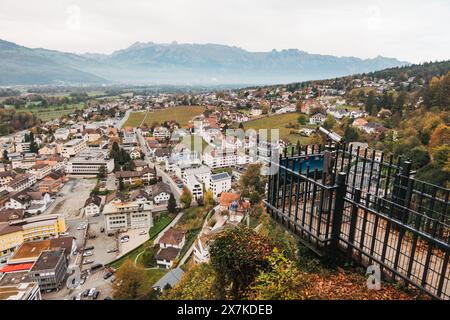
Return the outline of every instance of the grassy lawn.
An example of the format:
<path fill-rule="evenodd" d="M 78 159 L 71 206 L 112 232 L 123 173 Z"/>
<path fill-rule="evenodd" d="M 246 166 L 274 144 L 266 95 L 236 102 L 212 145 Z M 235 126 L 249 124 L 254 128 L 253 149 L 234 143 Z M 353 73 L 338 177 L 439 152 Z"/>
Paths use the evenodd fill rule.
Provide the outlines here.
<path fill-rule="evenodd" d="M 166 121 L 173 120 L 177 122 L 183 127 L 187 126 L 188 122 L 195 116 L 200 115 L 205 109 L 201 106 L 181 106 L 169 108 L 162 110 L 153 111 L 145 113 L 145 112 L 132 113 L 127 121 L 124 126 L 128 126 L 133 127 L 139 126 L 145 117 L 145 122 L 149 127 L 155 122 L 160 124 Z"/>
<path fill-rule="evenodd" d="M 164 269 L 156 268 L 158 269 L 153 269 L 145 270 L 148 280 L 146 284 L 146 286 L 148 285 L 147 291 L 149 291 L 154 284 L 166 274 L 168 270 Z"/>

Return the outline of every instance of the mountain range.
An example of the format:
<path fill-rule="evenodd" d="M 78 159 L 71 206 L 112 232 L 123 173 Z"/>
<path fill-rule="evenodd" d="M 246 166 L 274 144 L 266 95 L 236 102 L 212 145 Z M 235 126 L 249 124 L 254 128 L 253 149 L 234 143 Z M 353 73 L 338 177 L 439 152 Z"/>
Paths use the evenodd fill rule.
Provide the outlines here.
<path fill-rule="evenodd" d="M 409 64 L 393 58 L 378 57 L 371 59 L 362 59 L 354 57 L 339 57 L 328 55 L 312 54 L 295 49 L 265 52 L 250 52 L 238 47 L 214 44 L 179 44 L 175 42 L 169 44 L 145 43 L 138 42 L 125 49 L 116 51 L 111 54 L 76 54 L 38 48 L 28 48 L 8 41 L 0 40 L 0 85 L 71 84 L 100 84 L 104 83 L 139 84 L 215 85 L 220 84 L 265 84 L 284 83 L 317 79 L 333 78 L 352 74 L 369 72 Z"/>

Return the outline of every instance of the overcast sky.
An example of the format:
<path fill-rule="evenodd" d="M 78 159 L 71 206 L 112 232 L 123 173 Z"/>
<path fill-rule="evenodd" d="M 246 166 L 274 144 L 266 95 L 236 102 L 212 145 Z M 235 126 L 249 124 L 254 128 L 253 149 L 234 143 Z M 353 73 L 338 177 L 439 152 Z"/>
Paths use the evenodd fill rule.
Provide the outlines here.
<path fill-rule="evenodd" d="M 450 0 L 344 0 L 340 1 L 324 0 L 111 0 L 0 0 L 0 38 L 30 47 L 39 47 L 81 53 L 88 52 L 109 53 L 129 46 L 136 41 L 166 43 L 174 41 L 182 43 L 215 43 L 239 46 L 250 51 L 265 51 L 295 48 L 312 53 L 368 58 L 381 55 L 411 62 L 450 59 Z"/>

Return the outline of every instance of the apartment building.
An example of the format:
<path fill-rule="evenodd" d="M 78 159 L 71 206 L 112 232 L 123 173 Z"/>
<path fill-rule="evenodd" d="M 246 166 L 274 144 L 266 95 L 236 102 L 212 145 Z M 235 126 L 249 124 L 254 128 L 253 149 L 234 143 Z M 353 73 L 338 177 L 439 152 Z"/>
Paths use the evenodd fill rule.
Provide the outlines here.
<path fill-rule="evenodd" d="M 43 163 L 39 164 L 37 164 L 30 168 L 29 173 L 35 175 L 37 180 L 41 180 L 45 177 L 51 173 L 52 169 L 50 165 Z"/>
<path fill-rule="evenodd" d="M 29 188 L 35 184 L 37 180 L 35 175 L 28 173 L 23 173 L 25 174 L 20 174 L 16 176 L 14 180 L 11 181 L 7 184 L 5 189 L 9 192 L 13 193 L 14 192 L 20 192 L 24 190 Z"/>
<path fill-rule="evenodd" d="M 83 139 L 73 139 L 63 145 L 62 148 L 61 155 L 66 158 L 69 158 L 74 157 L 87 149 L 87 145 L 85 140 Z"/>
<path fill-rule="evenodd" d="M 212 175 L 211 176 L 209 180 L 208 189 L 209 190 L 213 191 L 214 198 L 218 198 L 222 192 L 228 192 L 231 188 L 231 176 L 226 172 L 222 172 L 224 173 L 220 173 Z"/>

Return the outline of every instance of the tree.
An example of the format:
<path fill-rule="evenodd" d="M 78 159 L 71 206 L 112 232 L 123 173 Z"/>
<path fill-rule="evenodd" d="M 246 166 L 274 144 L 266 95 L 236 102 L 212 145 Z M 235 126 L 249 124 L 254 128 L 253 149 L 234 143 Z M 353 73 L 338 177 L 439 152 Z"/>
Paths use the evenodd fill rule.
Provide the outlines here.
<path fill-rule="evenodd" d="M 205 192 L 204 197 L 204 206 L 208 209 L 212 208 L 214 205 L 214 196 L 212 191 L 210 190 L 209 190 Z"/>
<path fill-rule="evenodd" d="M 300 125 L 306 125 L 306 124 L 308 120 L 306 115 L 300 114 L 302 115 L 299 115 L 297 120 Z"/>
<path fill-rule="evenodd" d="M 171 192 L 168 202 L 167 209 L 169 213 L 175 213 L 177 209 L 177 205 L 176 200 L 173 194 Z"/>
<path fill-rule="evenodd" d="M 261 164 L 250 164 L 248 167 L 246 172 L 241 176 L 240 180 L 241 194 L 245 197 L 250 197 L 251 194 L 254 193 L 258 194 L 259 198 L 261 198 L 265 191 L 265 181 L 262 176 L 260 172 L 261 168 Z"/>
<path fill-rule="evenodd" d="M 294 262 L 288 259 L 276 248 L 274 248 L 273 252 L 267 259 L 269 266 L 268 270 L 262 270 L 253 283 L 246 298 L 253 300 L 295 300 L 304 299 L 303 291 L 307 284 L 304 275 L 299 271 Z"/>
<path fill-rule="evenodd" d="M 100 166 L 99 171 L 97 175 L 98 178 L 101 179 L 105 179 L 107 176 L 107 170 L 105 165 L 101 165 L 103 166 Z"/>
<path fill-rule="evenodd" d="M 180 198 L 180 202 L 183 203 L 183 206 L 185 209 L 190 207 L 192 200 L 192 194 L 187 187 L 183 187 L 183 192 Z"/>
<path fill-rule="evenodd" d="M 376 115 L 377 111 L 376 103 L 376 99 L 375 94 L 373 90 L 371 90 L 368 94 L 365 106 L 365 111 L 372 115 Z"/>
<path fill-rule="evenodd" d="M 333 129 L 334 125 L 336 124 L 336 120 L 334 118 L 331 114 L 328 114 L 325 121 L 323 125 L 324 128 L 329 130 Z"/>
<path fill-rule="evenodd" d="M 157 266 L 156 255 L 159 250 L 159 245 L 157 245 L 153 246 L 147 247 L 142 255 L 142 262 L 144 266 L 144 267 L 149 268 L 155 267 Z"/>
<path fill-rule="evenodd" d="M 2 159 L 3 163 L 8 163 L 9 160 L 8 155 L 8 151 L 5 149 L 3 152 L 3 156 L 2 154 L 3 158 Z"/>
<path fill-rule="evenodd" d="M 350 126 L 347 126 L 344 131 L 344 136 L 343 136 L 345 141 L 348 142 L 358 141 L 359 139 L 359 135 L 358 130 Z"/>
<path fill-rule="evenodd" d="M 116 274 L 117 281 L 115 282 L 113 295 L 114 299 L 119 300 L 133 300 L 138 298 L 143 294 L 144 286 L 146 279 L 145 271 L 141 268 L 135 266 L 134 262 L 128 259 L 122 265 Z M 120 286 L 116 285 L 120 283 Z"/>
<path fill-rule="evenodd" d="M 122 177 L 120 177 L 119 180 L 119 189 L 120 191 L 124 191 L 125 190 L 125 186 L 124 181 Z"/>
<path fill-rule="evenodd" d="M 219 298 L 223 299 L 229 296 L 234 299 L 241 299 L 246 289 L 253 281 L 260 271 L 265 269 L 269 264 L 266 258 L 273 251 L 273 246 L 266 237 L 262 237 L 253 230 L 249 228 L 238 226 L 239 227 L 225 230 L 216 237 L 210 248 L 210 263 L 216 274 L 216 288 Z"/>

